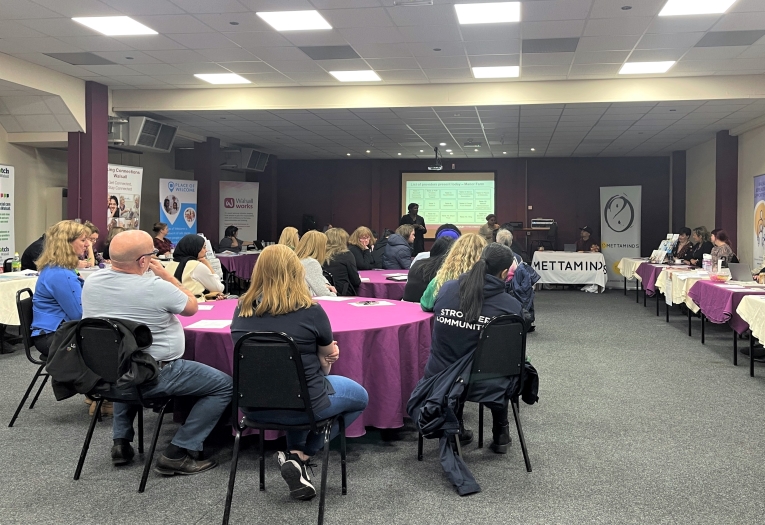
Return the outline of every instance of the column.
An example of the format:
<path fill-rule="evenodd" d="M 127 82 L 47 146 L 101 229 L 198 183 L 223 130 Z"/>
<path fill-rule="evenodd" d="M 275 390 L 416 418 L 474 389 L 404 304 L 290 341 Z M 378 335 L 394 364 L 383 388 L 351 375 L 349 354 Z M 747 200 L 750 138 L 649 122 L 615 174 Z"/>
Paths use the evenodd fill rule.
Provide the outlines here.
<path fill-rule="evenodd" d="M 220 139 L 212 137 L 207 137 L 206 142 L 194 144 L 194 178 L 198 183 L 197 193 L 198 197 L 198 232 L 204 234 L 211 242 L 215 248 L 221 237 L 219 233 L 219 183 L 221 179 L 221 168 L 222 156 L 220 148 Z"/>
<path fill-rule="evenodd" d="M 730 136 L 728 130 L 717 132 L 716 139 L 716 191 L 715 214 L 715 227 L 724 229 L 728 233 L 735 252 L 737 245 L 737 207 L 738 185 L 738 137 Z"/>
<path fill-rule="evenodd" d="M 671 157 L 671 186 L 672 204 L 671 231 L 677 233 L 679 229 L 685 226 L 686 200 L 686 151 L 673 151 Z M 687 226 L 692 228 L 694 226 Z"/>

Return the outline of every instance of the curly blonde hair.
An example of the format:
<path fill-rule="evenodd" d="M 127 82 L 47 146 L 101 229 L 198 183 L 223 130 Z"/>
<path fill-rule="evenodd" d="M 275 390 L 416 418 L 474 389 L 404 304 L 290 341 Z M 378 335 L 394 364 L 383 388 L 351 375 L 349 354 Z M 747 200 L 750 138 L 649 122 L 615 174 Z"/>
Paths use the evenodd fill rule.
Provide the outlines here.
<path fill-rule="evenodd" d="M 488 243 L 481 235 L 474 233 L 467 233 L 459 237 L 453 244 L 435 278 L 436 282 L 434 293 L 434 297 L 445 282 L 456 279 L 462 274 L 470 270 L 479 259 L 484 248 Z"/>
<path fill-rule="evenodd" d="M 53 225 L 46 231 L 43 251 L 40 257 L 35 262 L 38 270 L 42 270 L 45 266 L 73 269 L 77 268 L 80 254 L 76 253 L 74 248 L 71 243 L 84 236 L 90 235 L 91 231 L 85 225 L 69 220 L 64 220 Z"/>
<path fill-rule="evenodd" d="M 348 235 L 347 231 L 342 228 L 329 228 L 325 234 L 328 240 L 327 245 L 326 257 L 329 262 L 336 254 L 338 254 L 349 251 L 348 246 L 349 235 Z"/>
<path fill-rule="evenodd" d="M 296 228 L 288 226 L 283 229 L 281 235 L 277 244 L 284 245 L 294 250 L 299 242 L 299 238 L 298 231 Z"/>

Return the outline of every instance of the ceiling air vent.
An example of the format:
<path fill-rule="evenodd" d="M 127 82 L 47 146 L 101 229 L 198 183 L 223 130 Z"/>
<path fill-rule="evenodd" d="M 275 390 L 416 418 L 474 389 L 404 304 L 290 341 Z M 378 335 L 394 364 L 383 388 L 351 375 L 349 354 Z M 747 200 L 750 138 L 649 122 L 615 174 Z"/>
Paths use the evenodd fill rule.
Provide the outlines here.
<path fill-rule="evenodd" d="M 152 150 L 166 152 L 170 152 L 177 132 L 178 128 L 146 117 L 129 117 L 129 139 L 127 145 Z"/>

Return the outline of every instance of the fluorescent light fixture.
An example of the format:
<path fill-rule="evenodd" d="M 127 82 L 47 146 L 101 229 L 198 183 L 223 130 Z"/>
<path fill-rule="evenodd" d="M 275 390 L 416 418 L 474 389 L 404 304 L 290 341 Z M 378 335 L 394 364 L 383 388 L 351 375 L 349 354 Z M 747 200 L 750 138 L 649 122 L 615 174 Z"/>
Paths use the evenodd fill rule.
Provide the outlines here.
<path fill-rule="evenodd" d="M 159 33 L 129 17 L 125 16 L 109 16 L 107 17 L 78 17 L 72 18 L 72 20 L 88 27 L 108 36 L 152 35 Z"/>
<path fill-rule="evenodd" d="M 452 149 L 447 149 L 445 150 L 447 153 L 451 153 L 452 151 Z"/>
<path fill-rule="evenodd" d="M 519 77 L 520 71 L 520 66 L 499 66 L 497 67 L 472 67 L 472 70 L 474 78 L 512 78 Z"/>
<path fill-rule="evenodd" d="M 530 147 L 530 151 L 534 152 L 535 150 L 536 152 L 536 149 L 532 147 L 531 149 Z"/>
<path fill-rule="evenodd" d="M 372 152 L 370 150 L 366 150 L 367 155 L 368 154 Z"/>
<path fill-rule="evenodd" d="M 234 73 L 224 73 L 222 74 L 194 74 L 195 77 L 212 84 L 248 84 L 252 82 Z"/>
<path fill-rule="evenodd" d="M 504 154 L 507 154 L 507 152 L 505 151 L 501 152 Z"/>
<path fill-rule="evenodd" d="M 396 154 L 400 156 L 402 154 L 400 152 Z"/>
<path fill-rule="evenodd" d="M 419 150 L 421 154 L 422 152 L 423 154 L 424 150 Z"/>
<path fill-rule="evenodd" d="M 350 156 L 351 156 L 351 153 L 348 153 L 345 155 Z"/>
<path fill-rule="evenodd" d="M 330 71 L 329 73 L 341 82 L 356 82 L 377 81 L 381 81 L 381 79 L 374 70 L 359 70 L 357 71 Z"/>
<path fill-rule="evenodd" d="M 476 152 L 480 151 L 476 148 L 476 149 L 473 150 Z"/>
<path fill-rule="evenodd" d="M 455 9 L 460 24 L 485 24 L 502 23 L 519 22 L 521 17 L 520 8 L 520 2 L 494 2 L 490 3 L 455 4 Z"/>
<path fill-rule="evenodd" d="M 281 31 L 316 30 L 323 30 L 332 29 L 332 26 L 315 10 L 300 10 L 302 11 L 256 12 L 257 15 L 276 30 Z"/>
<path fill-rule="evenodd" d="M 439 143 L 439 146 L 446 146 L 446 143 L 442 142 L 443 143 Z"/>
<path fill-rule="evenodd" d="M 668 0 L 658 16 L 704 15 L 702 14 L 720 14 L 725 13 L 728 9 L 737 0 Z"/>
<path fill-rule="evenodd" d="M 667 72 L 677 61 L 662 61 L 660 62 L 629 62 L 624 64 L 618 74 L 640 74 L 663 73 Z"/>

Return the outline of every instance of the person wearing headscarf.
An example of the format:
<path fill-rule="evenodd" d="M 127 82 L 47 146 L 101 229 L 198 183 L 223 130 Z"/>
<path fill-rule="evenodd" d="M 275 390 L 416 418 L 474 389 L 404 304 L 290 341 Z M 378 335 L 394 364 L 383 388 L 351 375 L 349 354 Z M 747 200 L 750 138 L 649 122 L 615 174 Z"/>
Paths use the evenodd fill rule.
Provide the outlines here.
<path fill-rule="evenodd" d="M 224 298 L 222 294 L 224 287 L 219 278 L 214 272 L 206 256 L 206 245 L 204 237 L 194 234 L 188 234 L 178 242 L 173 253 L 173 260 L 165 267 L 187 289 L 202 301 L 205 297 L 212 298 Z"/>

